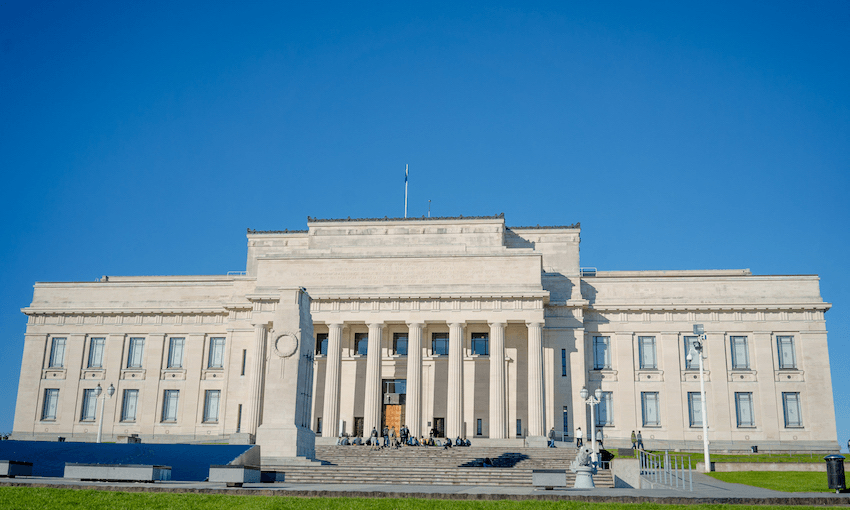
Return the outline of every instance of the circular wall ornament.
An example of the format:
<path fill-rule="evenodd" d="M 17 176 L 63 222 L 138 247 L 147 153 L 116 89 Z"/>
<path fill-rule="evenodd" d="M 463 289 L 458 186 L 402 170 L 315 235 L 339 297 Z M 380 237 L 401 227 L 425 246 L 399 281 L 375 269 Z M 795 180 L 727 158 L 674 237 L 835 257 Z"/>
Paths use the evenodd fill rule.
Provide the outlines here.
<path fill-rule="evenodd" d="M 274 344 L 274 350 L 277 355 L 284 358 L 294 355 L 298 348 L 298 338 L 296 334 L 291 332 L 287 332 L 277 337 Z"/>

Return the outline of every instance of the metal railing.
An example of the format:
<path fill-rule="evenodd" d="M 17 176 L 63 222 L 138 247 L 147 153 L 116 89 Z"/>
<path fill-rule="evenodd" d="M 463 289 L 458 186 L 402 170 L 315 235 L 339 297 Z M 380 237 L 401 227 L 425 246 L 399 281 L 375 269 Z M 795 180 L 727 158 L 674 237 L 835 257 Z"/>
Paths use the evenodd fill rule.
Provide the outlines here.
<path fill-rule="evenodd" d="M 660 453 L 651 453 L 639 450 L 640 477 L 654 484 L 663 485 L 678 489 L 693 491 L 693 472 L 690 456 L 682 455 L 672 455 L 668 452 Z"/>
<path fill-rule="evenodd" d="M 228 271 L 227 274 L 227 276 L 245 276 L 247 275 L 247 271 Z"/>

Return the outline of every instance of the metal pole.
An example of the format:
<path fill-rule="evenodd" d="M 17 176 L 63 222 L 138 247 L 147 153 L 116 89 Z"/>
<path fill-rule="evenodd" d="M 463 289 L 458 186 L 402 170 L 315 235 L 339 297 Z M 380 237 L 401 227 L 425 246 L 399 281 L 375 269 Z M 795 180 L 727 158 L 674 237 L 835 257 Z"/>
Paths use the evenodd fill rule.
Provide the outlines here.
<path fill-rule="evenodd" d="M 701 400 L 701 408 L 703 431 L 704 454 L 705 472 L 711 472 L 711 467 L 710 461 L 709 444 L 707 434 L 707 406 L 704 379 L 704 367 L 703 360 L 704 342 L 706 339 L 706 335 L 702 335 L 700 344 L 699 357 L 700 386 Z"/>
<path fill-rule="evenodd" d="M 408 166 L 406 163 L 405 168 L 405 198 L 404 213 L 404 217 L 407 218 L 408 206 Z"/>
<path fill-rule="evenodd" d="M 591 432 L 592 436 L 591 443 L 593 454 L 594 459 L 597 463 L 597 466 L 599 460 L 596 446 L 595 431 L 595 414 L 594 410 L 595 406 L 595 398 L 592 394 L 588 399 L 587 403 L 590 405 L 591 411 Z"/>
<path fill-rule="evenodd" d="M 106 392 L 104 391 L 100 400 L 102 400 L 101 404 L 99 424 L 98 423 L 97 443 L 101 443 L 102 435 L 103 419 L 105 404 Z"/>

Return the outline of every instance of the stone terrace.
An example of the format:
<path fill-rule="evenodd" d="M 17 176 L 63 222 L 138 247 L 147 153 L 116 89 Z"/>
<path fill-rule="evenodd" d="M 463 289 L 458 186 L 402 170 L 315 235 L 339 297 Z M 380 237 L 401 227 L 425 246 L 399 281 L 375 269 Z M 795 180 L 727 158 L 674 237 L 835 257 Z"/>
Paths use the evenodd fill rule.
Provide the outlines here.
<path fill-rule="evenodd" d="M 574 476 L 568 466 L 576 454 L 573 448 L 535 448 L 457 447 L 446 450 L 440 447 L 404 447 L 396 450 L 388 448 L 372 452 L 368 446 L 316 446 L 316 455 L 323 465 L 307 466 L 276 466 L 264 463 L 263 470 L 274 470 L 285 473 L 285 481 L 291 483 L 336 483 L 442 485 L 509 486 L 531 486 L 533 469 L 562 469 L 566 471 L 568 487 L 572 487 Z M 613 477 L 609 471 L 601 470 L 594 478 L 597 487 L 613 487 Z M 482 467 L 481 462 L 486 456 L 493 461 L 494 467 Z"/>

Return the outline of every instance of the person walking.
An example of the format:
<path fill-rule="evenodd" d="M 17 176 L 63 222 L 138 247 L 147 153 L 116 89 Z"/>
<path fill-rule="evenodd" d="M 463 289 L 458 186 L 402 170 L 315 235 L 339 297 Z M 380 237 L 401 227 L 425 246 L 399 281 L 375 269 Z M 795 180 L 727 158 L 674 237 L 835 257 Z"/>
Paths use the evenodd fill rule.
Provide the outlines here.
<path fill-rule="evenodd" d="M 578 427 L 575 434 L 576 438 L 576 447 L 578 448 L 582 447 L 583 443 L 583 433 L 581 429 L 581 427 Z"/>
<path fill-rule="evenodd" d="M 637 433 L 636 437 L 637 441 L 637 449 L 642 450 L 644 450 L 644 445 L 641 432 L 640 429 Z"/>
<path fill-rule="evenodd" d="M 549 432 L 548 437 L 548 447 L 551 448 L 555 448 L 555 431 L 554 427 L 552 427 Z"/>
<path fill-rule="evenodd" d="M 370 435 L 370 446 L 372 450 L 375 450 L 379 448 L 378 432 L 376 428 L 373 427 L 372 431 Z"/>
<path fill-rule="evenodd" d="M 599 446 L 598 448 L 600 449 L 600 450 L 604 448 L 603 445 L 603 440 L 604 436 L 602 431 L 601 429 L 597 429 L 596 434 L 596 440 Z"/>
<path fill-rule="evenodd" d="M 631 432 L 631 437 L 632 449 L 635 450 L 637 449 L 636 442 L 637 444 L 637 440 L 636 435 L 634 430 L 632 431 Z"/>
<path fill-rule="evenodd" d="M 383 446 L 384 447 L 388 447 L 389 445 L 389 431 L 388 427 L 384 426 L 382 430 Z"/>

